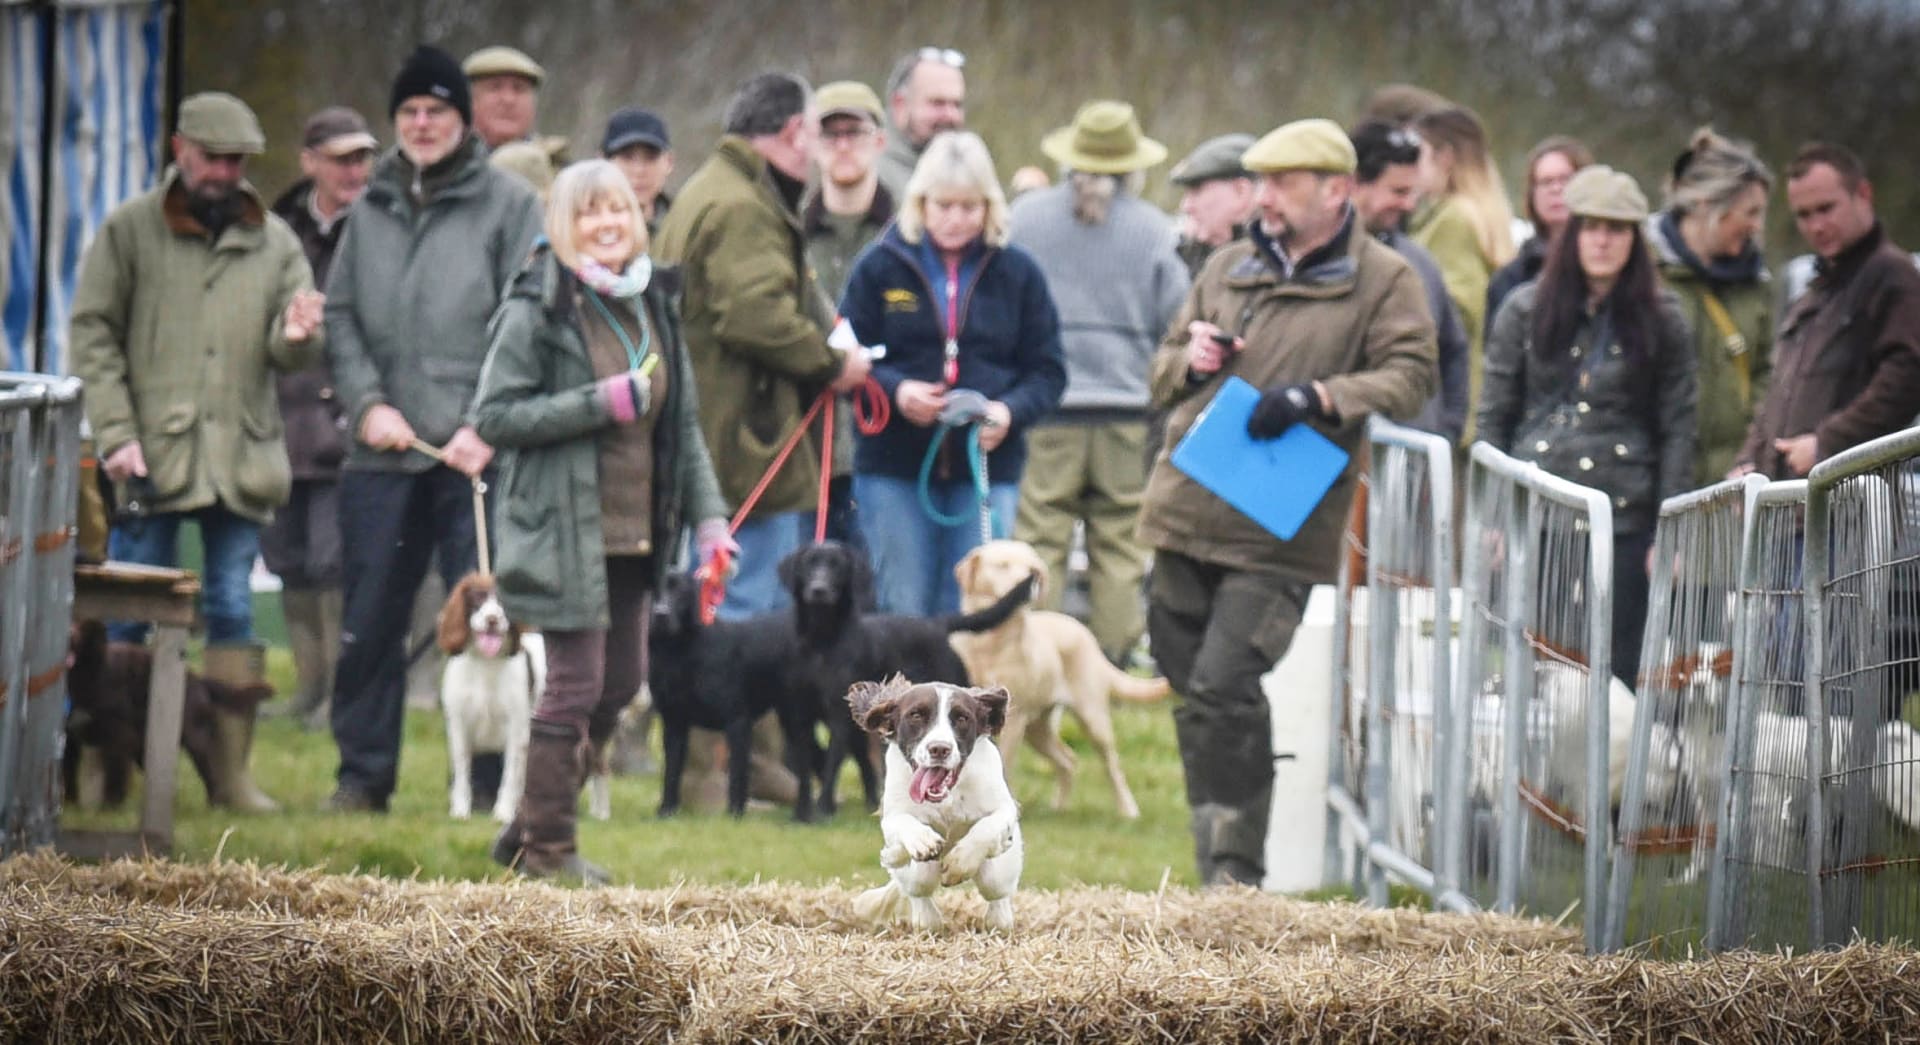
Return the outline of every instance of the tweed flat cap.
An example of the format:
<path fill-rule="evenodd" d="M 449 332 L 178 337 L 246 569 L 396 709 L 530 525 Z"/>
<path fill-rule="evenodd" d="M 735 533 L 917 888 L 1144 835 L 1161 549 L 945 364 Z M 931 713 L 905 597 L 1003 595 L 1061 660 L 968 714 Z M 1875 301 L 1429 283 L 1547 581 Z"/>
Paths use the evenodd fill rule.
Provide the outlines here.
<path fill-rule="evenodd" d="M 1638 224 L 1645 221 L 1649 214 L 1649 206 L 1646 196 L 1631 176 L 1601 163 L 1580 169 L 1566 185 L 1564 199 L 1571 213 L 1582 217 Z"/>
<path fill-rule="evenodd" d="M 180 105 L 177 130 L 179 134 L 213 154 L 259 154 L 265 151 L 265 137 L 256 116 L 248 106 L 235 96 L 222 92 L 203 92 L 186 98 Z"/>
<path fill-rule="evenodd" d="M 1254 143 L 1240 158 L 1246 170 L 1257 173 L 1302 170 L 1344 174 L 1353 174 L 1357 166 L 1357 157 L 1351 141 L 1341 126 L 1322 117 L 1291 122 L 1273 130 Z"/>
<path fill-rule="evenodd" d="M 1168 178 L 1175 184 L 1189 188 L 1216 179 L 1250 176 L 1241 161 L 1242 156 L 1255 142 L 1254 135 L 1243 133 L 1232 133 L 1212 138 L 1202 143 L 1174 166 Z"/>
<path fill-rule="evenodd" d="M 536 87 L 543 83 L 545 76 L 543 68 L 526 54 L 514 48 L 505 46 L 490 46 L 476 51 L 469 55 L 462 64 L 462 69 L 469 80 L 501 75 L 517 75 L 528 78 Z"/>

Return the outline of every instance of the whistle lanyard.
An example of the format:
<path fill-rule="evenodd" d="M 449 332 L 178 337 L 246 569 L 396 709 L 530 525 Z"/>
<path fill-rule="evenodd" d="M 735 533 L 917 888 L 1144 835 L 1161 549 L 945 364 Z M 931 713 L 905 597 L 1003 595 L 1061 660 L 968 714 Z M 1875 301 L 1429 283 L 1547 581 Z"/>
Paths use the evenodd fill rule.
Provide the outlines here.
<path fill-rule="evenodd" d="M 638 327 L 640 334 L 640 344 L 636 346 L 614 314 L 602 300 L 599 294 L 590 287 L 585 287 L 586 295 L 610 326 L 625 350 L 631 369 L 638 369 L 650 350 L 650 329 L 644 314 L 644 308 L 636 310 L 639 314 Z"/>
<path fill-rule="evenodd" d="M 958 286 L 960 279 L 958 259 L 946 261 L 946 283 L 945 287 L 947 336 L 944 348 L 944 362 L 943 379 L 948 388 L 957 388 L 959 379 L 958 346 L 959 319 L 958 312 Z"/>

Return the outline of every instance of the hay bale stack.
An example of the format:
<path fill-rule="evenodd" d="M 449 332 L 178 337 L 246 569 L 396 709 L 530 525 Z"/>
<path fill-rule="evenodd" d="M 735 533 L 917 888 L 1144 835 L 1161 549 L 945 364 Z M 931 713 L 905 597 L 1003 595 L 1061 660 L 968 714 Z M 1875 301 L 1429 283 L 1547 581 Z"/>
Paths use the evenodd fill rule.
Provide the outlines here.
<path fill-rule="evenodd" d="M 463 1042 L 547 1041 L 1228 1042 L 1295 1040 L 1539 1042 L 1613 1040 L 1900 1041 L 1920 1022 L 1920 972 L 1914 951 L 1865 946 L 1801 956 L 1734 954 L 1678 963 L 1578 955 L 1566 931 L 1500 917 L 1463 918 L 1299 903 L 1242 891 L 1145 895 L 1093 888 L 1022 896 L 1020 929 L 1005 938 L 975 931 L 981 903 L 954 890 L 941 899 L 956 928 L 940 935 L 860 930 L 841 921 L 851 890 L 772 886 L 574 892 L 526 885 L 410 883 L 225 864 L 201 867 L 160 863 L 74 867 L 45 856 L 0 863 L 0 1041 L 273 1040 Z"/>

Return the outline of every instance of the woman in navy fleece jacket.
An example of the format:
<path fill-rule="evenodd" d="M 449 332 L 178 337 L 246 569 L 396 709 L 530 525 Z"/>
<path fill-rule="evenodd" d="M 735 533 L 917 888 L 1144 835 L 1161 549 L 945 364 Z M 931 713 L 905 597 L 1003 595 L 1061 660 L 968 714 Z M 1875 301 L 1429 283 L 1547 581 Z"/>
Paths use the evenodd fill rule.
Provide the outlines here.
<path fill-rule="evenodd" d="M 1057 314 L 1040 269 L 1028 254 L 1006 243 L 1007 206 L 985 144 L 971 132 L 947 132 L 930 142 L 909 182 L 899 216 L 855 262 L 840 309 L 862 345 L 886 347 L 872 371 L 894 406 L 885 429 L 860 438 L 855 457 L 854 494 L 873 563 L 880 610 L 926 616 L 956 611 L 959 602 L 953 567 L 979 542 L 978 503 L 966 427 L 942 427 L 939 415 L 959 400 L 951 393 L 972 389 L 987 401 L 978 441 L 984 456 L 996 537 L 1010 534 L 1025 455 L 1025 429 L 1054 409 L 1066 385 Z M 917 489 L 932 446 L 926 493 L 936 512 L 960 521 L 947 525 L 925 510 Z"/>

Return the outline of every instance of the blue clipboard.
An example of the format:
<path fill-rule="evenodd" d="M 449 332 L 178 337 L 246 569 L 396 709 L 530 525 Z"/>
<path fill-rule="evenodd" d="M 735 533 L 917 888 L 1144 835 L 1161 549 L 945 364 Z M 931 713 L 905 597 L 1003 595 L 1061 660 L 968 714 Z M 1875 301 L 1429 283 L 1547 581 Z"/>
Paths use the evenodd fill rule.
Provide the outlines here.
<path fill-rule="evenodd" d="M 1170 462 L 1202 486 L 1282 540 L 1291 540 L 1348 465 L 1348 453 L 1307 424 L 1295 424 L 1273 440 L 1255 440 L 1246 433 L 1246 424 L 1261 393 L 1244 379 L 1231 375 L 1174 450 Z"/>

